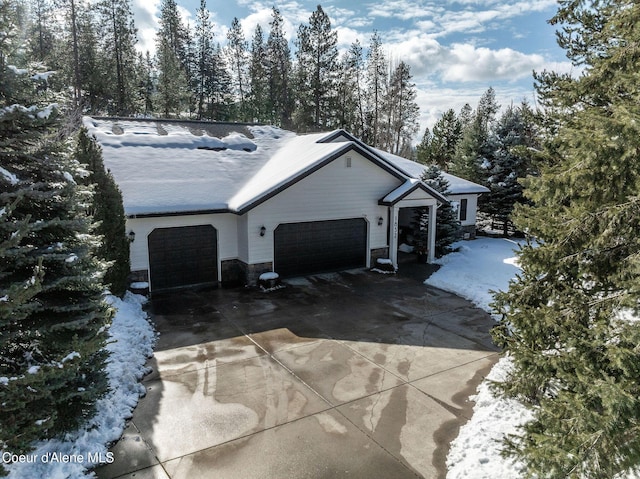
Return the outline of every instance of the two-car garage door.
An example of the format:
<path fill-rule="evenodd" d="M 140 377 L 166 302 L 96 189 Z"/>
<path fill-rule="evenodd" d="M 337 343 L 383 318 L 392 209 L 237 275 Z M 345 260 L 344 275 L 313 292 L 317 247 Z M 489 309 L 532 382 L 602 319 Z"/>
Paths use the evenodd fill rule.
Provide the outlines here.
<path fill-rule="evenodd" d="M 283 277 L 287 277 L 352 268 L 365 267 L 367 255 L 367 224 L 363 218 L 347 219 L 279 224 L 274 233 L 274 270 Z"/>

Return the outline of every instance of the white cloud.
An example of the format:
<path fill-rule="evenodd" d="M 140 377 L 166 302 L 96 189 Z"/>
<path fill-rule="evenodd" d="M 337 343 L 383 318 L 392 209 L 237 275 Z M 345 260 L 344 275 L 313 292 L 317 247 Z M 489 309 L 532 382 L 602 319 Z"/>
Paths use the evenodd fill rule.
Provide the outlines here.
<path fill-rule="evenodd" d="M 478 48 L 469 44 L 455 44 L 448 50 L 445 64 L 441 67 L 442 79 L 446 81 L 462 82 L 475 81 L 502 80 L 515 81 L 531 75 L 531 72 L 545 64 L 545 60 L 540 54 L 527 54 L 508 48 L 504 48 L 497 50 L 482 47 Z"/>
<path fill-rule="evenodd" d="M 138 30 L 137 35 L 138 39 L 137 50 L 144 52 L 148 51 L 155 52 L 155 37 L 157 26 L 157 14 L 159 10 L 160 0 L 133 0 L 132 9 L 135 19 L 135 24 Z"/>

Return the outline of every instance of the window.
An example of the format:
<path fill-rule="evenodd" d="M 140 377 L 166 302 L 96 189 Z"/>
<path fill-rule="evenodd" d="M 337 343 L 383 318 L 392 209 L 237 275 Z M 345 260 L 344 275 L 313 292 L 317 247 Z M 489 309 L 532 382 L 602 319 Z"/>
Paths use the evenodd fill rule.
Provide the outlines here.
<path fill-rule="evenodd" d="M 459 217 L 460 221 L 466 221 L 467 217 L 467 210 L 468 200 L 466 199 L 462 199 L 460 200 L 459 213 Z"/>

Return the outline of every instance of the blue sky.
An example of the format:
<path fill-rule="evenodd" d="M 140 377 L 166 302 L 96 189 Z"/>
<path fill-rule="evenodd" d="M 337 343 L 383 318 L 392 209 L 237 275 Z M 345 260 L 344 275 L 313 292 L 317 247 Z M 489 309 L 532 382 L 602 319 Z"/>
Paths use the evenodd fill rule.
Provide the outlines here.
<path fill-rule="evenodd" d="M 554 30 L 546 21 L 556 13 L 556 0 L 465 0 L 449 1 L 427 0 L 341 0 L 321 3 L 317 0 L 290 0 L 280 3 L 258 0 L 207 0 L 207 8 L 211 11 L 217 40 L 224 44 L 227 30 L 235 16 L 241 21 L 246 38 L 250 39 L 257 24 L 262 25 L 266 36 L 273 4 L 279 8 L 285 20 L 285 32 L 293 41 L 300 23 L 306 23 L 319 2 L 331 20 L 332 26 L 338 33 L 339 49 L 345 49 L 357 39 L 366 48 L 374 30 L 378 30 L 388 57 L 395 61 L 402 60 L 409 64 L 418 90 L 418 102 L 421 113 L 420 138 L 426 126 L 430 127 L 447 108 L 458 110 L 467 102 L 474 108 L 484 91 L 491 86 L 496 90 L 498 101 L 504 106 L 526 99 L 535 104 L 532 71 L 552 70 L 569 73 L 571 66 L 563 52 L 556 44 Z M 133 0 L 140 49 L 152 48 L 160 0 Z M 193 23 L 201 0 L 177 0 L 185 19 Z"/>

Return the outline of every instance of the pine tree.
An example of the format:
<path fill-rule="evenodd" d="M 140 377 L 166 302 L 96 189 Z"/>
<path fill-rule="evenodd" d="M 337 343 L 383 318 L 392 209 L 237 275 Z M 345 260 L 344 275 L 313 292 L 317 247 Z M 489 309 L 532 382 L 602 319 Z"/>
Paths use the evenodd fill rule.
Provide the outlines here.
<path fill-rule="evenodd" d="M 339 63 L 336 102 L 336 126 L 352 133 L 357 137 L 361 137 L 363 132 L 364 126 L 363 109 L 360 79 L 362 75 L 363 65 L 362 49 L 359 43 L 355 42 L 348 51 L 344 53 Z"/>
<path fill-rule="evenodd" d="M 110 90 L 109 95 L 113 102 L 109 109 L 111 114 L 122 116 L 131 115 L 141 110 L 141 106 L 136 104 L 137 76 L 135 44 L 137 43 L 136 32 L 130 4 L 130 0 L 101 0 L 98 4 L 102 27 L 102 41 L 103 51 L 102 60 L 106 68 L 105 73 L 110 77 L 107 83 Z"/>
<path fill-rule="evenodd" d="M 232 92 L 232 80 L 227 68 L 222 48 L 219 44 L 214 47 L 211 63 L 212 67 L 210 79 L 211 83 L 211 95 L 209 103 L 209 110 L 208 117 L 214 120 L 221 121 L 228 121 L 232 120 L 233 93 Z"/>
<path fill-rule="evenodd" d="M 157 95 L 154 102 L 162 114 L 165 118 L 176 117 L 180 117 L 181 113 L 188 109 L 189 95 L 187 80 L 178 58 L 166 39 L 162 39 L 157 54 L 157 64 L 160 71 L 158 76 L 157 91 Z"/>
<path fill-rule="evenodd" d="M 431 164 L 436 165 L 443 170 L 447 172 L 454 159 L 457 146 L 461 139 L 462 133 L 462 126 L 461 122 L 456 115 L 454 109 L 448 109 L 434 125 L 431 135 L 426 142 L 418 152 L 418 161 L 425 164 Z"/>
<path fill-rule="evenodd" d="M 384 109 L 385 121 L 382 148 L 396 155 L 407 157 L 412 155 L 411 143 L 419 127 L 418 119 L 419 115 L 419 108 L 416 102 L 417 93 L 415 84 L 411 82 L 412 78 L 409 65 L 401 61 L 396 67 L 389 78 L 389 87 L 385 97 Z"/>
<path fill-rule="evenodd" d="M 34 440 L 51 438 L 73 429 L 93 416 L 96 399 L 106 392 L 107 382 L 104 372 L 104 327 L 108 319 L 108 312 L 102 300 L 102 286 L 99 279 L 102 268 L 92 254 L 97 240 L 90 234 L 90 220 L 84 207 L 90 199 L 88 192 L 77 183 L 82 171 L 58 138 L 59 117 L 54 107 L 33 103 L 47 100 L 34 84 L 26 92 L 15 89 L 4 95 L 0 107 L 0 253 L 0 304 L 0 401 L 0 448 L 15 453 L 27 452 Z M 5 79 L 17 74 L 6 67 L 2 72 L 2 88 Z M 10 58 L 5 49 L 3 55 Z"/>
<path fill-rule="evenodd" d="M 213 68 L 212 62 L 213 58 L 213 26 L 210 19 L 210 13 L 207 8 L 206 4 L 206 0 L 202 0 L 197 13 L 196 28 L 195 32 L 196 36 L 196 57 L 195 80 L 196 113 L 199 120 L 204 118 L 207 110 L 207 101 L 211 96 L 212 81 L 211 77 Z"/>
<path fill-rule="evenodd" d="M 303 131 L 310 129 L 315 131 L 331 128 L 335 121 L 333 113 L 335 102 L 338 66 L 337 33 L 332 30 L 330 19 L 319 4 L 309 19 L 309 24 L 300 25 L 297 36 L 296 96 L 298 102 L 295 115 L 296 128 Z"/>
<path fill-rule="evenodd" d="M 378 32 L 374 30 L 367 55 L 366 69 L 367 73 L 366 78 L 366 115 L 367 119 L 366 124 L 366 133 L 362 140 L 374 147 L 381 147 L 381 137 L 382 111 L 385 93 L 387 88 L 387 61 L 386 56 L 383 50 L 382 43 Z"/>
<path fill-rule="evenodd" d="M 249 81 L 250 83 L 249 102 L 248 100 L 251 121 L 260 122 L 267 122 L 270 118 L 268 114 L 268 85 L 269 85 L 267 72 L 266 49 L 262 27 L 258 24 L 255 29 L 250 48 Z"/>
<path fill-rule="evenodd" d="M 127 279 L 130 271 L 129 252 L 129 242 L 125 232 L 125 218 L 122 195 L 111 174 L 105 169 L 101 150 L 93 138 L 89 137 L 85 128 L 81 128 L 78 134 L 74 156 L 79 163 L 87 166 L 90 174 L 83 182 L 95 188 L 90 212 L 97 225 L 95 233 L 101 238 L 101 242 L 96 251 L 96 256 L 108 265 L 104 277 L 104 283 L 114 295 L 122 296 L 125 292 L 128 285 Z"/>
<path fill-rule="evenodd" d="M 446 203 L 438 206 L 436 213 L 436 226 L 435 249 L 434 253 L 436 257 L 444 256 L 452 251 L 451 244 L 460 239 L 460 223 L 457 218 L 457 214 L 450 203 Z M 434 189 L 444 195 L 448 194 L 449 186 L 449 182 L 443 178 L 441 171 L 437 166 L 432 165 L 427 167 L 421 176 L 421 180 Z M 426 245 L 426 241 L 428 233 L 429 215 L 429 208 L 416 208 L 416 215 L 414 219 L 414 237 L 419 238 L 419 243 Z"/>
<path fill-rule="evenodd" d="M 270 124 L 286 128 L 290 128 L 293 112 L 293 97 L 290 79 L 292 73 L 291 56 L 290 49 L 283 30 L 284 21 L 280 12 L 277 8 L 273 6 L 272 13 L 272 18 L 270 22 L 270 31 L 266 46 L 266 56 L 269 97 Z"/>
<path fill-rule="evenodd" d="M 54 23 L 53 6 L 50 0 L 33 0 L 31 3 L 31 28 L 29 46 L 31 60 L 51 65 L 54 48 L 54 32 L 52 27 Z"/>
<path fill-rule="evenodd" d="M 540 176 L 527 179 L 525 193 L 534 205 L 516 208 L 515 224 L 536 239 L 540 245 L 527 244 L 520 253 L 521 276 L 504 293 L 497 296 L 496 308 L 504 317 L 494 336 L 513 358 L 514 370 L 500 389 L 507 397 L 516 397 L 533 408 L 534 419 L 506 444 L 508 453 L 523 460 L 529 477 L 618 477 L 621 472 L 640 465 L 640 370 L 638 358 L 639 323 L 624 320 L 625 316 L 639 316 L 640 230 L 640 157 L 640 93 L 636 76 L 640 68 L 640 5 L 633 1 L 562 2 L 553 22 L 563 25 L 560 42 L 573 62 L 587 67 L 579 78 L 549 73 L 537 74 L 537 89 L 544 107 L 550 107 L 557 134 L 549 139 Z"/>
<path fill-rule="evenodd" d="M 518 107 L 511 106 L 505 110 L 496 124 L 494 131 L 496 149 L 491 160 L 486 162 L 485 167 L 488 176 L 487 185 L 491 191 L 483 196 L 482 207 L 481 211 L 486 214 L 494 221 L 502 224 L 503 234 L 507 236 L 512 222 L 511 217 L 515 204 L 524 203 L 523 187 L 518 179 L 534 174 L 533 163 L 536 149 L 540 147 L 532 122 L 533 114 L 528 105 L 524 103 Z"/>
<path fill-rule="evenodd" d="M 496 102 L 494 89 L 489 88 L 482 96 L 474 113 L 467 119 L 468 109 L 465 113 L 465 117 L 461 115 L 461 121 L 464 126 L 461 139 L 457 144 L 454 160 L 450 167 L 450 172 L 455 175 L 483 185 L 487 182 L 487 165 L 492 161 L 496 148 L 492 129 L 495 117 L 500 107 Z"/>
<path fill-rule="evenodd" d="M 233 73 L 235 96 L 236 94 L 238 104 L 236 118 L 242 121 L 247 121 L 248 69 L 248 45 L 245 39 L 239 20 L 235 17 L 232 22 L 232 25 L 227 34 L 227 45 L 226 50 L 227 58 L 227 62 L 231 67 Z"/>

